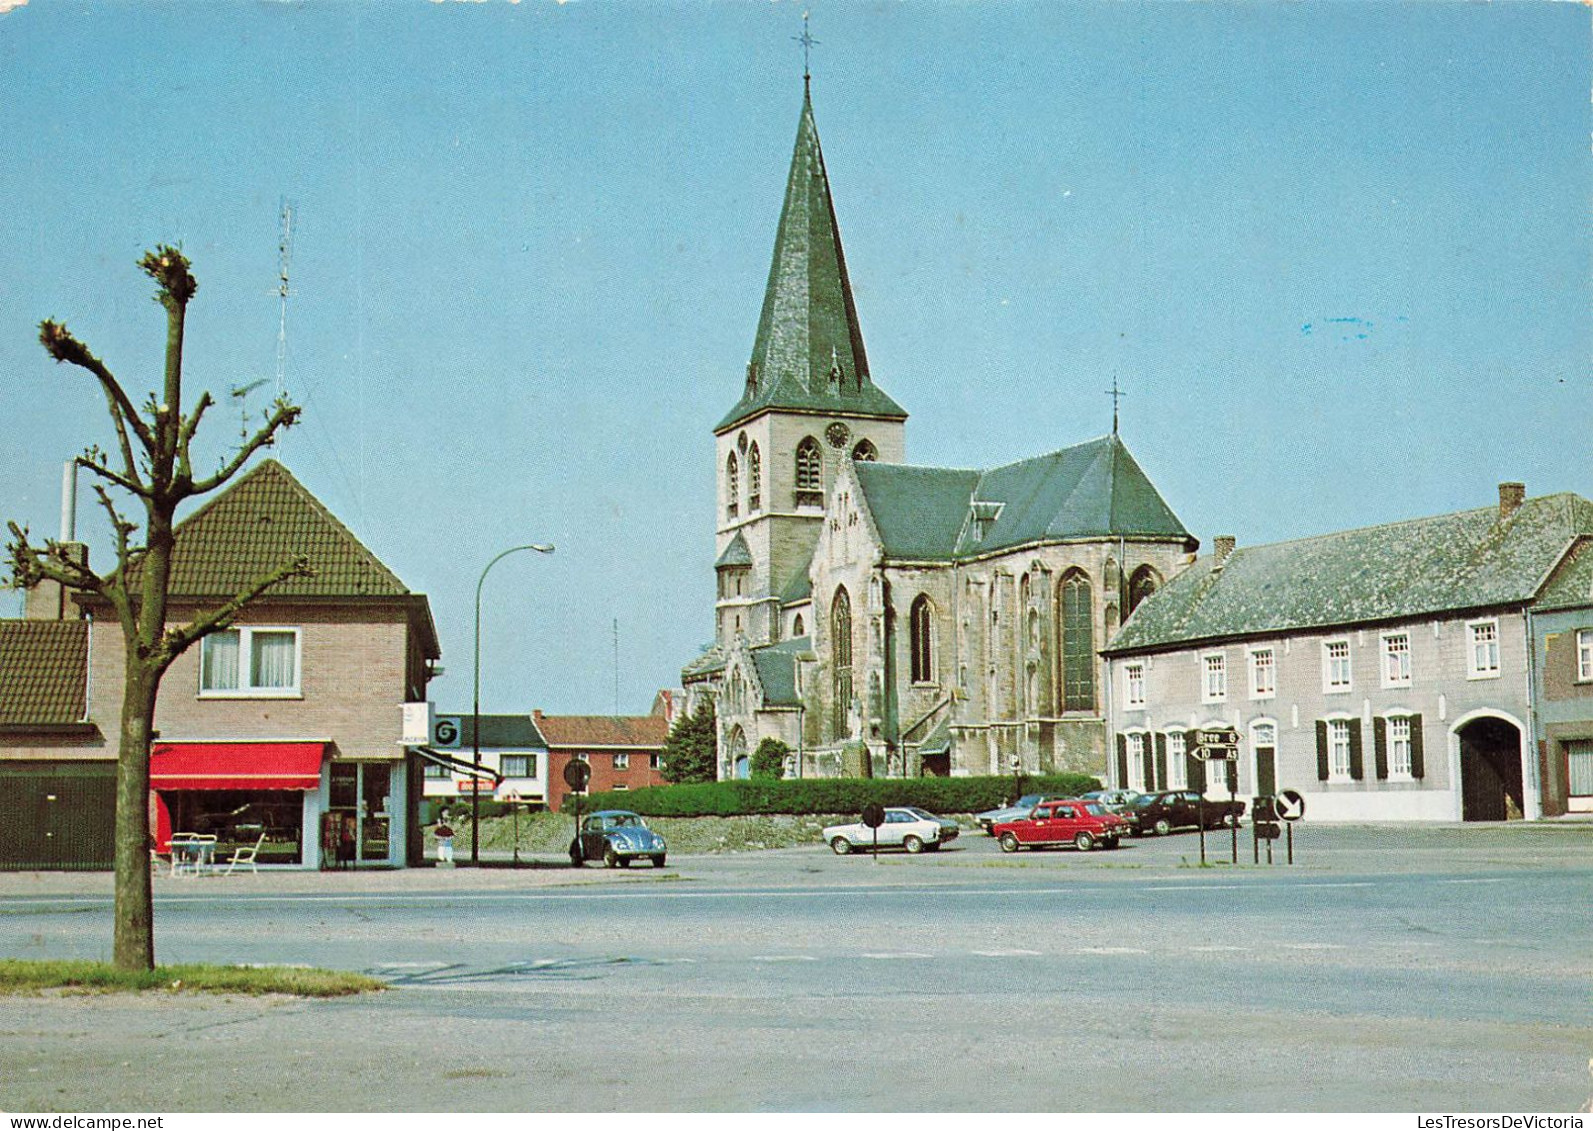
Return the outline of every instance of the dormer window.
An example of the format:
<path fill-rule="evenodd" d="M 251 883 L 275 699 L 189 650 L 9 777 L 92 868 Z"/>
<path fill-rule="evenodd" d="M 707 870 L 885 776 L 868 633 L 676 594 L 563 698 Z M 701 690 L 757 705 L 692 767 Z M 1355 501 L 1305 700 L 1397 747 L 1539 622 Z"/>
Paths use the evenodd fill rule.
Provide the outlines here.
<path fill-rule="evenodd" d="M 1000 514 L 1003 503 L 975 501 L 971 505 L 969 522 L 970 536 L 974 542 L 982 541 Z"/>

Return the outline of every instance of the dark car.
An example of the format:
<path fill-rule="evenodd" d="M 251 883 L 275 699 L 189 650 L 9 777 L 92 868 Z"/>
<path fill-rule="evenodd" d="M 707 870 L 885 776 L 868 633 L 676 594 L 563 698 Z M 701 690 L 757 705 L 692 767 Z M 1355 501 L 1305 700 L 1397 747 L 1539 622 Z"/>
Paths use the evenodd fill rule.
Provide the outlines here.
<path fill-rule="evenodd" d="M 650 859 L 655 867 L 663 868 L 666 860 L 666 845 L 663 837 L 649 829 L 643 819 L 633 812 L 605 810 L 593 813 L 583 818 L 580 834 L 570 845 L 570 859 L 578 867 L 587 860 L 602 860 L 607 867 L 626 867 L 632 860 L 644 857 Z"/>
<path fill-rule="evenodd" d="M 1144 794 L 1136 799 L 1131 810 L 1134 817 L 1134 836 L 1149 833 L 1163 836 L 1177 828 L 1237 826 L 1245 810 L 1245 802 L 1203 798 L 1198 791 L 1176 790 Z"/>

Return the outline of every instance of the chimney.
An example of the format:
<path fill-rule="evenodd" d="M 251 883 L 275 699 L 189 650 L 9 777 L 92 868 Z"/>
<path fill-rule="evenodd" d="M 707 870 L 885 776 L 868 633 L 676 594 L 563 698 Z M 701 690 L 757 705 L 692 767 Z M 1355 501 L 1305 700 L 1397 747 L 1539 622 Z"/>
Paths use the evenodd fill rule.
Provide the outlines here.
<path fill-rule="evenodd" d="M 1232 535 L 1218 535 L 1214 537 L 1213 548 L 1217 566 L 1222 566 L 1235 550 L 1236 546 L 1236 537 Z"/>
<path fill-rule="evenodd" d="M 1498 487 L 1499 501 L 1499 516 L 1500 522 L 1509 519 L 1521 506 L 1525 498 L 1525 484 L 1518 482 L 1501 482 Z"/>
<path fill-rule="evenodd" d="M 87 566 L 88 546 L 76 540 L 75 533 L 77 482 L 77 459 L 66 461 L 63 469 L 60 537 L 56 545 L 61 555 L 76 564 Z M 54 580 L 43 579 L 27 590 L 24 599 L 24 618 L 30 620 L 67 620 L 72 612 L 71 601 L 65 588 Z"/>

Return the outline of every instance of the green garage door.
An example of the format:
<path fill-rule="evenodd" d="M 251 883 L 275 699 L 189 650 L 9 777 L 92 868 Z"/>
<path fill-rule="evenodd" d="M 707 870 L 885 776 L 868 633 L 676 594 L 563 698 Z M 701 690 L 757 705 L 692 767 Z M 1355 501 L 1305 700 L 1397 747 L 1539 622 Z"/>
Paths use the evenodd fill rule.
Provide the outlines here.
<path fill-rule="evenodd" d="M 86 763 L 14 763 L 0 766 L 0 798 L 4 798 L 5 819 L 0 821 L 0 870 L 103 870 L 112 868 L 116 769 L 114 762 Z"/>

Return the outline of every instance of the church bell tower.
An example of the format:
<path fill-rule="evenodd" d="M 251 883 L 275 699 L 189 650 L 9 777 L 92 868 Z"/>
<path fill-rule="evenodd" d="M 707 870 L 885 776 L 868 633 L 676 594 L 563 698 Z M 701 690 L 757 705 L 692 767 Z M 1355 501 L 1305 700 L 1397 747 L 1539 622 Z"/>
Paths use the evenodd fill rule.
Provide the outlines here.
<path fill-rule="evenodd" d="M 739 400 L 716 426 L 716 642 L 725 647 L 742 635 L 754 646 L 780 640 L 794 630 L 782 617 L 783 607 L 807 596 L 807 571 L 824 517 L 827 493 L 845 459 L 903 462 L 906 412 L 871 380 L 805 76 L 803 104 L 762 309 Z"/>

